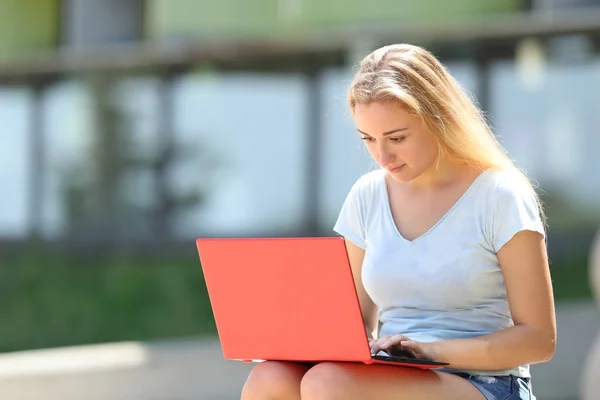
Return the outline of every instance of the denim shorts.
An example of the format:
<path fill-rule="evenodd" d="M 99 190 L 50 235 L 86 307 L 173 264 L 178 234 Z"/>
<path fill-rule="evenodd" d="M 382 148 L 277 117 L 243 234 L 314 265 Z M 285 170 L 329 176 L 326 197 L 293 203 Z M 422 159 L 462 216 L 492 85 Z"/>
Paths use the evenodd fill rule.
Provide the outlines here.
<path fill-rule="evenodd" d="M 536 399 L 532 392 L 530 379 L 518 377 L 512 375 L 506 376 L 483 376 L 471 375 L 464 373 L 452 373 L 455 375 L 462 377 L 479 389 L 483 394 L 487 400 L 534 400 Z"/>

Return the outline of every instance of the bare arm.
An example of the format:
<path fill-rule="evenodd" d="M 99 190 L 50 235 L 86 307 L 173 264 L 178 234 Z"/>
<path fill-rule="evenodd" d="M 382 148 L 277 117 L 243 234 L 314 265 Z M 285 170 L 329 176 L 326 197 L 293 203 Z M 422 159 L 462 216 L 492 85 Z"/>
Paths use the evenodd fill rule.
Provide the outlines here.
<path fill-rule="evenodd" d="M 378 312 L 377 308 L 365 290 L 362 281 L 362 267 L 365 254 L 365 250 L 359 247 L 347 239 L 345 241 L 354 279 L 363 318 L 369 339 L 373 337 L 373 332 L 376 332 L 378 325 Z"/>
<path fill-rule="evenodd" d="M 515 326 L 503 330 L 495 333 L 471 339 L 446 340 L 433 343 L 432 355 L 440 361 L 450 362 L 452 368 L 463 369 L 495 370 L 512 368 L 522 365 L 548 361 L 554 353 L 556 338 L 556 326 L 553 296 L 545 243 L 541 234 L 529 231 L 523 231 L 514 236 L 510 241 L 499 250 L 497 255 L 504 275 L 508 299 Z"/>

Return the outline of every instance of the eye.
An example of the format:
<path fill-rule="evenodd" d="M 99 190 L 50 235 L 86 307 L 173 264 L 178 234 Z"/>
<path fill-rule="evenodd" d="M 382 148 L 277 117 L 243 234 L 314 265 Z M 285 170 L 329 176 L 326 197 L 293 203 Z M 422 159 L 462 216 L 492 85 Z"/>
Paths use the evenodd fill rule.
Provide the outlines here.
<path fill-rule="evenodd" d="M 360 138 L 363 139 L 361 140 L 367 141 L 369 142 L 374 140 L 373 138 L 364 136 Z"/>
<path fill-rule="evenodd" d="M 406 137 L 405 136 L 402 136 L 398 137 L 394 137 L 389 139 L 391 140 L 398 143 L 403 141 Z"/>

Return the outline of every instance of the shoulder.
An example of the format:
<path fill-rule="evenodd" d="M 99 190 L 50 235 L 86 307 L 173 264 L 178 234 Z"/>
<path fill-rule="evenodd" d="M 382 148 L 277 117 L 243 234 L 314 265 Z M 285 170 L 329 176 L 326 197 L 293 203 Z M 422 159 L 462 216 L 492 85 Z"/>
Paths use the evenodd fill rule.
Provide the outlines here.
<path fill-rule="evenodd" d="M 378 194 L 382 192 L 381 185 L 384 180 L 385 170 L 375 170 L 361 176 L 353 185 L 343 204 L 337 221 L 334 227 L 334 231 L 347 238 L 360 247 L 366 249 L 367 236 L 366 232 L 373 215 L 373 202 Z"/>
<path fill-rule="evenodd" d="M 536 193 L 534 187 L 525 176 L 515 171 L 489 171 L 489 176 L 487 180 L 487 204 L 486 209 L 491 212 L 494 216 L 502 219 L 512 214 L 516 213 L 524 217 L 526 214 L 528 218 L 541 218 L 541 213 L 540 204 Z"/>
<path fill-rule="evenodd" d="M 489 177 L 487 182 L 489 199 L 485 207 L 488 217 L 488 227 L 496 252 L 519 231 L 524 230 L 536 231 L 545 236 L 545 229 L 539 202 L 533 186 L 528 182 L 527 178 L 517 172 L 507 171 L 494 171 L 489 173 Z"/>
<path fill-rule="evenodd" d="M 361 176 L 354 184 L 351 190 L 351 193 L 362 196 L 371 196 L 377 193 L 384 181 L 385 177 L 385 169 L 377 169 Z"/>
<path fill-rule="evenodd" d="M 362 175 L 354 184 L 362 187 L 366 187 L 374 185 L 381 182 L 385 175 L 385 169 L 379 168 L 372 171 Z"/>
<path fill-rule="evenodd" d="M 515 200 L 520 199 L 527 200 L 527 199 L 535 201 L 536 195 L 532 185 L 528 182 L 526 177 L 516 172 L 511 171 L 493 170 L 487 171 L 486 188 L 491 198 L 494 202 Z"/>

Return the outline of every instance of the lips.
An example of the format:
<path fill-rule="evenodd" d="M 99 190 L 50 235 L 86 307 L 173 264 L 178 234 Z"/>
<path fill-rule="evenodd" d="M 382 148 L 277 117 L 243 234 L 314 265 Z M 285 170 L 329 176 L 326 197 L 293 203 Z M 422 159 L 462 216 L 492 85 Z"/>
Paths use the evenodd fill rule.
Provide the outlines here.
<path fill-rule="evenodd" d="M 400 165 L 402 166 L 387 168 L 389 172 L 395 173 L 400 171 L 404 166 L 405 165 Z"/>

